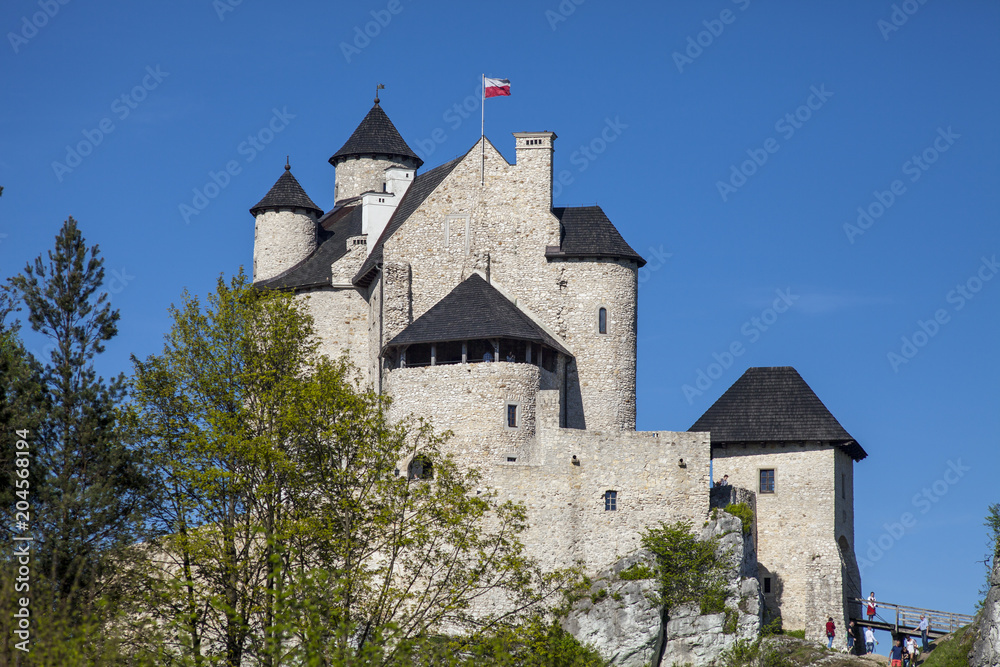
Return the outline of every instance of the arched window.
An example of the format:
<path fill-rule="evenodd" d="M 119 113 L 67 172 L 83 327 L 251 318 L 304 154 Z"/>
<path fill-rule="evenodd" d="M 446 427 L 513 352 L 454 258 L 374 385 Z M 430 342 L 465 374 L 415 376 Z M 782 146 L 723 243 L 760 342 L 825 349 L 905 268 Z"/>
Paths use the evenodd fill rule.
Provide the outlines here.
<path fill-rule="evenodd" d="M 604 307 L 600 307 L 598 311 L 598 334 L 607 334 L 608 330 L 607 323 L 607 309 Z"/>
<path fill-rule="evenodd" d="M 408 480 L 428 480 L 433 479 L 433 469 L 431 460 L 428 456 L 421 454 L 417 454 L 411 461 L 408 467 Z"/>

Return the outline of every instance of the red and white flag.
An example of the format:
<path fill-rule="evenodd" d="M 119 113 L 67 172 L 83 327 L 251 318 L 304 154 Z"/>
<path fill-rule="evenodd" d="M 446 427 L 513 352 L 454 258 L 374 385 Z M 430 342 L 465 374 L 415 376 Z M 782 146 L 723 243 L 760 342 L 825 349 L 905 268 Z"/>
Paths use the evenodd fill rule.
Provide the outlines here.
<path fill-rule="evenodd" d="M 510 96 L 510 82 L 506 79 L 484 78 L 484 97 L 489 98 L 499 96 Z"/>

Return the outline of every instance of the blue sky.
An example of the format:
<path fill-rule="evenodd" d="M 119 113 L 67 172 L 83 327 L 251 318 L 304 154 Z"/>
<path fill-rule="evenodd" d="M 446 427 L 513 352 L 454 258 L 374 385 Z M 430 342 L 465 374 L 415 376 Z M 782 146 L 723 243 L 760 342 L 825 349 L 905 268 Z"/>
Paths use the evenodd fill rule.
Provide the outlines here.
<path fill-rule="evenodd" d="M 856 466 L 857 557 L 872 556 L 862 579 L 882 600 L 971 613 L 982 578 L 985 507 L 1000 500 L 994 475 L 1000 467 L 998 389 L 1000 310 L 998 195 L 1000 6 L 990 2 L 849 1 L 764 3 L 757 0 L 655 3 L 558 2 L 448 3 L 379 0 L 348 3 L 185 0 L 169 3 L 9 0 L 0 8 L 2 100 L 0 115 L 0 278 L 17 273 L 27 260 L 49 249 L 62 221 L 71 214 L 105 257 L 113 303 L 121 312 L 120 334 L 100 362 L 104 374 L 129 370 L 128 356 L 157 352 L 169 323 L 166 312 L 185 288 L 201 295 L 252 258 L 253 220 L 248 211 L 281 174 L 286 154 L 306 190 L 322 209 L 332 205 L 334 169 L 327 163 L 371 106 L 376 81 L 384 83 L 383 107 L 429 168 L 464 152 L 478 139 L 480 73 L 512 80 L 512 97 L 487 101 L 487 135 L 513 161 L 513 131 L 550 130 L 557 132 L 555 171 L 566 172 L 555 205 L 600 204 L 648 265 L 640 274 L 639 428 L 686 430 L 748 366 L 793 365 L 871 456 Z M 900 538 L 887 531 L 907 512 L 915 518 Z M 185 220 L 181 206 L 204 206 Z"/>

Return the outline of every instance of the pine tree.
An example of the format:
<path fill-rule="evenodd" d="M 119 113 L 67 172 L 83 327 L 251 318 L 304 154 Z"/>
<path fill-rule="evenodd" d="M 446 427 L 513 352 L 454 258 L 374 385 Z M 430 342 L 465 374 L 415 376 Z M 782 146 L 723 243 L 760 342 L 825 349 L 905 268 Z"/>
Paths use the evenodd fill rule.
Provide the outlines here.
<path fill-rule="evenodd" d="M 97 245 L 88 249 L 75 220 L 69 218 L 61 229 L 45 263 L 41 255 L 10 281 L 27 308 L 31 328 L 49 339 L 50 357 L 41 361 L 40 385 L 44 411 L 32 447 L 35 462 L 45 474 L 34 483 L 33 526 L 39 575 L 46 579 L 56 603 L 67 610 L 80 610 L 100 596 L 102 559 L 133 539 L 134 523 L 143 501 L 145 484 L 136 453 L 125 447 L 115 431 L 115 407 L 124 397 L 124 376 L 104 380 L 92 367 L 96 356 L 104 351 L 104 344 L 117 334 L 118 312 L 109 307 L 106 293 L 99 292 L 105 275 Z"/>

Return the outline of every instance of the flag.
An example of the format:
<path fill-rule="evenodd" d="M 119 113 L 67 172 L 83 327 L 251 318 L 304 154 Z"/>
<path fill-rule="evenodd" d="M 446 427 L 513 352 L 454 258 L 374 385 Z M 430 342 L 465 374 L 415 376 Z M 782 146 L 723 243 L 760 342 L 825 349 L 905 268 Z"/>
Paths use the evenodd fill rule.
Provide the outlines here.
<path fill-rule="evenodd" d="M 506 79 L 484 78 L 484 97 L 510 96 L 510 82 Z"/>

